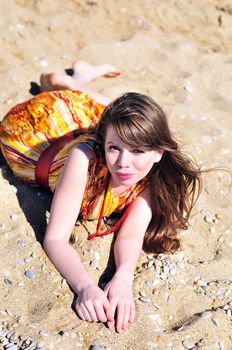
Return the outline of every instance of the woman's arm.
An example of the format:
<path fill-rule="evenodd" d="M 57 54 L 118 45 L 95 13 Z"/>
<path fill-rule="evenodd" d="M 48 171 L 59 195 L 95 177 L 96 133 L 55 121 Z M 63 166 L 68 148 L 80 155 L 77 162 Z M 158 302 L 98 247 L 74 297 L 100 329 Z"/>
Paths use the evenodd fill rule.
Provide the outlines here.
<path fill-rule="evenodd" d="M 108 320 L 112 320 L 110 309 L 110 305 L 104 293 L 95 283 L 84 268 L 76 251 L 69 245 L 69 239 L 80 210 L 88 175 L 88 167 L 92 154 L 88 148 L 82 145 L 74 149 L 69 156 L 59 180 L 54 196 L 51 209 L 51 213 L 48 226 L 46 232 L 44 242 L 44 249 L 54 265 L 61 274 L 67 281 L 72 288 L 78 295 L 76 307 L 78 315 L 84 320 L 91 321 L 100 321 L 104 322 Z"/>
<path fill-rule="evenodd" d="M 142 249 L 144 236 L 152 216 L 152 211 L 151 211 L 149 190 L 145 189 L 137 198 L 127 217 L 120 230 L 117 237 L 114 248 L 114 254 L 116 266 L 116 271 L 114 276 L 105 289 L 105 291 L 111 304 L 112 311 L 114 315 L 117 309 L 117 317 L 116 328 L 118 332 L 120 332 L 128 327 L 128 322 L 133 322 L 135 315 L 135 308 L 132 290 L 132 286 L 136 264 Z M 113 327 L 113 322 L 108 322 L 109 326 Z"/>

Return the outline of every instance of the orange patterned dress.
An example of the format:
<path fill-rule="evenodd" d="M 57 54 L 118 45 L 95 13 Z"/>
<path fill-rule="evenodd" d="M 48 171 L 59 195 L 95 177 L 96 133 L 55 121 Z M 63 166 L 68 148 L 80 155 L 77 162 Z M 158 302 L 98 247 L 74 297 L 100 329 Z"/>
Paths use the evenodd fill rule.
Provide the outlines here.
<path fill-rule="evenodd" d="M 144 188 L 145 184 L 143 181 L 133 186 L 122 194 L 118 196 L 113 196 L 112 190 L 109 184 L 109 173 L 105 161 L 104 156 L 94 134 L 84 133 L 79 133 L 78 137 L 73 137 L 72 132 L 89 128 L 95 126 L 101 117 L 105 107 L 94 100 L 84 93 L 77 91 L 56 91 L 52 92 L 45 92 L 38 95 L 23 103 L 19 104 L 10 110 L 3 120 L 0 127 L 0 142 L 2 152 L 13 172 L 16 177 L 21 180 L 33 184 L 43 184 L 41 180 L 38 168 L 43 172 L 46 167 L 46 185 L 50 190 L 54 191 L 65 161 L 71 149 L 81 143 L 85 143 L 93 151 L 94 157 L 89 166 L 87 183 L 81 207 L 80 215 L 84 220 L 89 219 L 99 219 L 100 216 L 108 217 L 114 212 L 120 212 L 132 202 Z M 48 165 L 47 158 L 43 155 L 50 152 L 50 162 Z M 59 144 L 54 151 L 54 145 L 58 143 Z M 64 143 L 59 143 L 62 138 Z M 68 137 L 64 141 L 64 135 Z"/>

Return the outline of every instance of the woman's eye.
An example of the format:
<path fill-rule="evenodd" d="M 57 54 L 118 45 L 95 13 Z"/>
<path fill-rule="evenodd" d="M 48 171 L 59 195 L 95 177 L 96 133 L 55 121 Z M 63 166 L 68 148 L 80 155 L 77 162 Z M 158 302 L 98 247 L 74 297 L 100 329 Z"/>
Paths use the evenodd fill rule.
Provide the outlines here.
<path fill-rule="evenodd" d="M 144 151 L 140 149 L 133 149 L 133 153 L 144 153 Z"/>
<path fill-rule="evenodd" d="M 116 146 L 113 145 L 109 147 L 109 150 L 112 151 L 118 150 L 120 149 Z"/>

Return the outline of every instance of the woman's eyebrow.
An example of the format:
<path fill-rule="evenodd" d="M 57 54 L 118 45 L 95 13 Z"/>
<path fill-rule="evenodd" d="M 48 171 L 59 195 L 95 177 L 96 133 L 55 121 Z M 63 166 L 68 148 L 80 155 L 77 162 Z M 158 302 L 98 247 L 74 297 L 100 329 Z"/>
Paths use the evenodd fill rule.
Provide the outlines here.
<path fill-rule="evenodd" d="M 109 141 L 105 144 L 112 144 L 116 145 L 118 143 L 114 141 Z"/>

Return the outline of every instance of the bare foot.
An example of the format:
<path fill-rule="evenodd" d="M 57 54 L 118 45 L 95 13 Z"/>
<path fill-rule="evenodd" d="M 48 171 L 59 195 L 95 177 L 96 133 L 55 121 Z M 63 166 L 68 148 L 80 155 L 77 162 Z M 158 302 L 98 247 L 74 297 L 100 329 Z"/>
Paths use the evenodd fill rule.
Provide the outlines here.
<path fill-rule="evenodd" d="M 120 70 L 114 66 L 109 64 L 105 64 L 97 66 L 92 65 L 82 60 L 76 60 L 72 65 L 72 67 L 74 71 L 74 75 L 72 76 L 75 81 L 80 84 L 85 84 L 102 76 L 107 77 L 116 77 L 121 74 Z"/>

